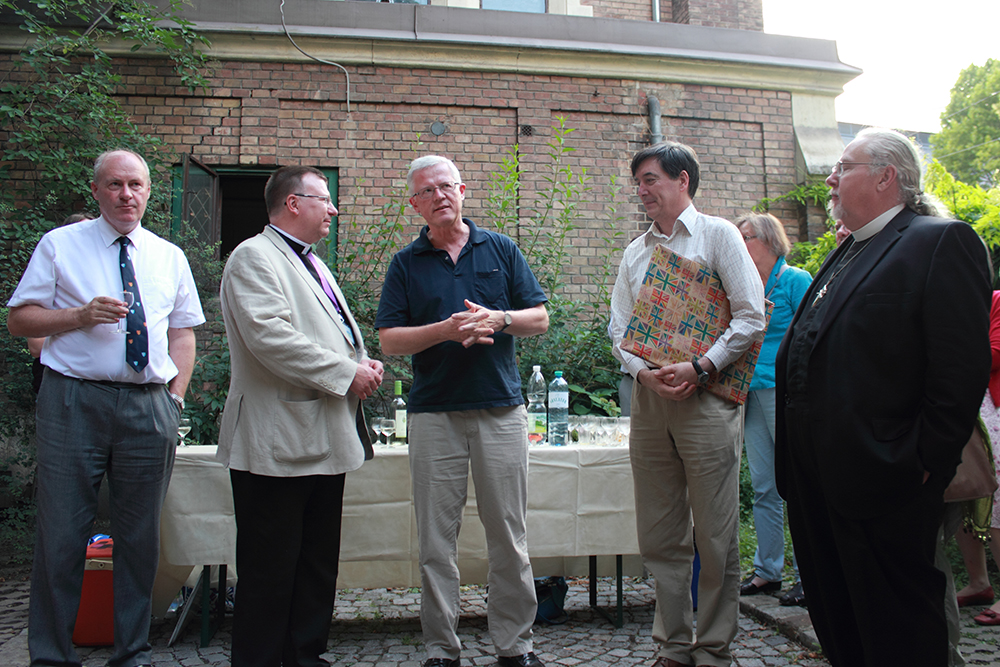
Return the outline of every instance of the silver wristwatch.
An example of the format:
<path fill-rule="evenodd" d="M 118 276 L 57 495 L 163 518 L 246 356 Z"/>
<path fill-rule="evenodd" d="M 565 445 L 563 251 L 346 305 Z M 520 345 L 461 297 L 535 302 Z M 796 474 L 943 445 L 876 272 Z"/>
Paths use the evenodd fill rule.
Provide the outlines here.
<path fill-rule="evenodd" d="M 697 381 L 699 385 L 705 384 L 709 379 L 709 373 L 703 369 L 698 362 L 697 357 L 691 362 L 695 371 L 697 375 Z"/>

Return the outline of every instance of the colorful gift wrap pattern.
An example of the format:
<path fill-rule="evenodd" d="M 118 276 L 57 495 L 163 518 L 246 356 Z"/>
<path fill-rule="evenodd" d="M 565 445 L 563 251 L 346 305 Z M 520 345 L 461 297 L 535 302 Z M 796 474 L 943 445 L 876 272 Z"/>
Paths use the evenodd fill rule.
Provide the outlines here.
<path fill-rule="evenodd" d="M 731 319 L 730 303 L 717 273 L 660 245 L 655 248 L 620 348 L 657 366 L 690 361 L 705 354 L 728 327 Z M 706 390 L 741 406 L 745 402 L 764 336 L 763 331 L 757 340 L 737 361 L 711 376 Z M 766 321 L 770 321 L 774 305 L 765 299 Z"/>

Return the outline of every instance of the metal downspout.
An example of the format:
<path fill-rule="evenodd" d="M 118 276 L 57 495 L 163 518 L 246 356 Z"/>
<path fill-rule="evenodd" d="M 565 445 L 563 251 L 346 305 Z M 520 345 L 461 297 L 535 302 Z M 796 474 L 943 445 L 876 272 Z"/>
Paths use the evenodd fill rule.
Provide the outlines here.
<path fill-rule="evenodd" d="M 655 97 L 648 95 L 647 97 L 651 144 L 656 144 L 661 142 L 663 138 L 661 127 L 661 112 L 659 100 Z"/>

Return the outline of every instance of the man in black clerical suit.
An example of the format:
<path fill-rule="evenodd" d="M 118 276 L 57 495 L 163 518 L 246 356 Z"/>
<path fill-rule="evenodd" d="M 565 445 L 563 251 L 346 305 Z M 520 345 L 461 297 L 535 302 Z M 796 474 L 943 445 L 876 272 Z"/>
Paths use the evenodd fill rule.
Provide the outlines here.
<path fill-rule="evenodd" d="M 945 666 L 948 647 L 944 609 L 945 576 L 934 567 L 935 539 L 942 520 L 944 489 L 951 480 L 971 431 L 986 387 L 991 360 L 988 338 L 991 280 L 985 247 L 968 224 L 934 216 L 940 209 L 920 188 L 920 160 L 915 147 L 905 136 L 890 130 L 868 129 L 847 146 L 826 182 L 831 188 L 832 213 L 852 234 L 823 264 L 801 304 L 777 355 L 776 473 L 779 492 L 788 501 L 790 525 L 811 616 L 823 649 L 835 667 Z"/>

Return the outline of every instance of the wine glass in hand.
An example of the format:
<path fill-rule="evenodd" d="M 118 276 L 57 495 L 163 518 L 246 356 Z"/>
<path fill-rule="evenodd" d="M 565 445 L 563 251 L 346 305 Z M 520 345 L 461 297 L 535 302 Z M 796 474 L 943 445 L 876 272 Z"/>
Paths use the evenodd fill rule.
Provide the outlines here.
<path fill-rule="evenodd" d="M 134 296 L 132 292 L 128 291 L 123 291 L 122 296 L 127 308 L 130 310 L 134 305 Z M 127 326 L 127 315 L 118 321 L 118 327 L 115 332 L 123 334 L 128 333 Z"/>

